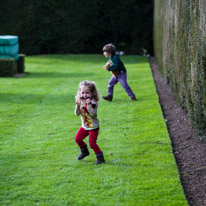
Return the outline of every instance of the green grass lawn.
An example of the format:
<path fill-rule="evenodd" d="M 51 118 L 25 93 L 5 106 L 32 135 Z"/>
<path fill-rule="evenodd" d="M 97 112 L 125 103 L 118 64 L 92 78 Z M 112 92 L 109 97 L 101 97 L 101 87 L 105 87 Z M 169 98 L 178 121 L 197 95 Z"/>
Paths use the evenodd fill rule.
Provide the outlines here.
<path fill-rule="evenodd" d="M 80 162 L 76 159 L 80 152 L 74 140 L 75 135 L 81 124 L 80 117 L 74 116 L 75 98 L 79 82 L 83 80 L 90 80 L 95 81 L 101 95 L 106 95 L 108 81 L 111 75 L 103 69 L 106 59 L 101 55 L 47 55 L 26 57 L 26 70 L 29 74 L 21 78 L 0 78 L 0 187 L 0 205 L 17 206 L 49 205 L 54 206 L 72 205 L 77 206 L 133 206 L 164 206 L 168 205 L 175 206 L 182 206 L 187 205 L 174 158 L 172 152 L 171 144 L 161 110 L 147 58 L 135 56 L 123 56 L 122 59 L 128 71 L 128 82 L 139 100 L 133 103 L 119 84 L 114 87 L 114 102 L 99 101 L 98 116 L 100 123 L 100 131 L 98 139 L 98 144 L 104 153 L 106 164 L 94 165 L 96 157 L 90 148 L 90 155 Z"/>

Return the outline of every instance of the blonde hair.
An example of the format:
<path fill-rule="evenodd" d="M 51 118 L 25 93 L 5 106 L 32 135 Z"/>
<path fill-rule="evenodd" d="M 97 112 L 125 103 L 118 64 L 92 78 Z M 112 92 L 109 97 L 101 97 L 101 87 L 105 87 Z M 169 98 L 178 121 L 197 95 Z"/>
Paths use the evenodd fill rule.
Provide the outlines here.
<path fill-rule="evenodd" d="M 80 95 L 81 97 L 81 88 L 84 87 L 88 87 L 90 90 L 92 97 L 91 95 L 91 99 L 92 99 L 98 102 L 99 100 L 99 96 L 98 91 L 96 87 L 96 85 L 94 81 L 90 81 L 84 80 L 86 81 L 83 81 L 79 83 L 79 87 L 77 93 L 75 97 L 76 101 L 81 102 Z"/>

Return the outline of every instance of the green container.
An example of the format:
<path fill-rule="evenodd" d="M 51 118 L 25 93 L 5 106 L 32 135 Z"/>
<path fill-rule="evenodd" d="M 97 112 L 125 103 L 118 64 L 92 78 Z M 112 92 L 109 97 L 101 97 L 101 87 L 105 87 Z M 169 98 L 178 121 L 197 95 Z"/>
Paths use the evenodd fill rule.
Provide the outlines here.
<path fill-rule="evenodd" d="M 0 56 L 3 55 L 9 55 L 13 57 L 17 55 L 18 55 L 19 47 L 19 45 L 17 44 L 13 44 L 15 45 L 0 45 Z"/>
<path fill-rule="evenodd" d="M 14 58 L 15 61 L 18 60 L 19 57 L 18 56 L 19 51 L 18 36 L 4 35 L 0 35 L 0 58 Z"/>
<path fill-rule="evenodd" d="M 18 44 L 18 36 L 8 35 L 0 35 L 0 45 L 13 45 Z"/>

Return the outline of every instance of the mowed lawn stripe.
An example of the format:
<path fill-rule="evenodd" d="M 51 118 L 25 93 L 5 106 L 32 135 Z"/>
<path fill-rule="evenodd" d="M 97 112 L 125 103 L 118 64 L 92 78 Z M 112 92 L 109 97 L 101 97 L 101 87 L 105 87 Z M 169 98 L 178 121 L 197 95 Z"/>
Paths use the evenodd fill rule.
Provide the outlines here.
<path fill-rule="evenodd" d="M 106 94 L 108 81 L 111 75 L 103 69 L 106 59 L 101 55 L 41 55 L 26 57 L 26 69 L 27 75 L 21 78 L 0 78 L 0 125 L 1 141 L 0 160 L 1 164 L 0 205 L 103 205 L 107 206 L 122 205 L 165 205 L 187 205 L 172 151 L 170 140 L 159 103 L 151 72 L 147 58 L 134 55 L 125 56 L 121 57 L 128 71 L 128 82 L 139 100 L 133 103 L 119 84 L 115 85 L 113 102 L 107 102 L 101 99 L 98 106 L 98 116 L 100 123 L 100 133 L 98 139 L 98 143 L 104 153 L 106 163 L 101 165 L 94 165 L 95 155 L 90 148 L 90 155 L 80 162 L 76 159 L 80 151 L 73 138 L 81 124 L 80 117 L 74 116 L 75 97 L 79 82 L 83 80 L 94 80 L 101 96 Z M 88 143 L 88 137 L 85 141 Z"/>

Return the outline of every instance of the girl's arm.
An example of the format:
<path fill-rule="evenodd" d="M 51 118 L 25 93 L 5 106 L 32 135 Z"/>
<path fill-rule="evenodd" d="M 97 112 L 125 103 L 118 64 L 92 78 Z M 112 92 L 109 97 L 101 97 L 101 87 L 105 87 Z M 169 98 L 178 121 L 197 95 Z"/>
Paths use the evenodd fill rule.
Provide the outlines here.
<path fill-rule="evenodd" d="M 92 103 L 87 104 L 87 109 L 91 117 L 95 116 L 97 113 L 97 103 L 92 101 L 90 102 Z"/>
<path fill-rule="evenodd" d="M 76 104 L 74 112 L 76 116 L 79 116 L 80 114 L 80 105 L 78 104 Z"/>

